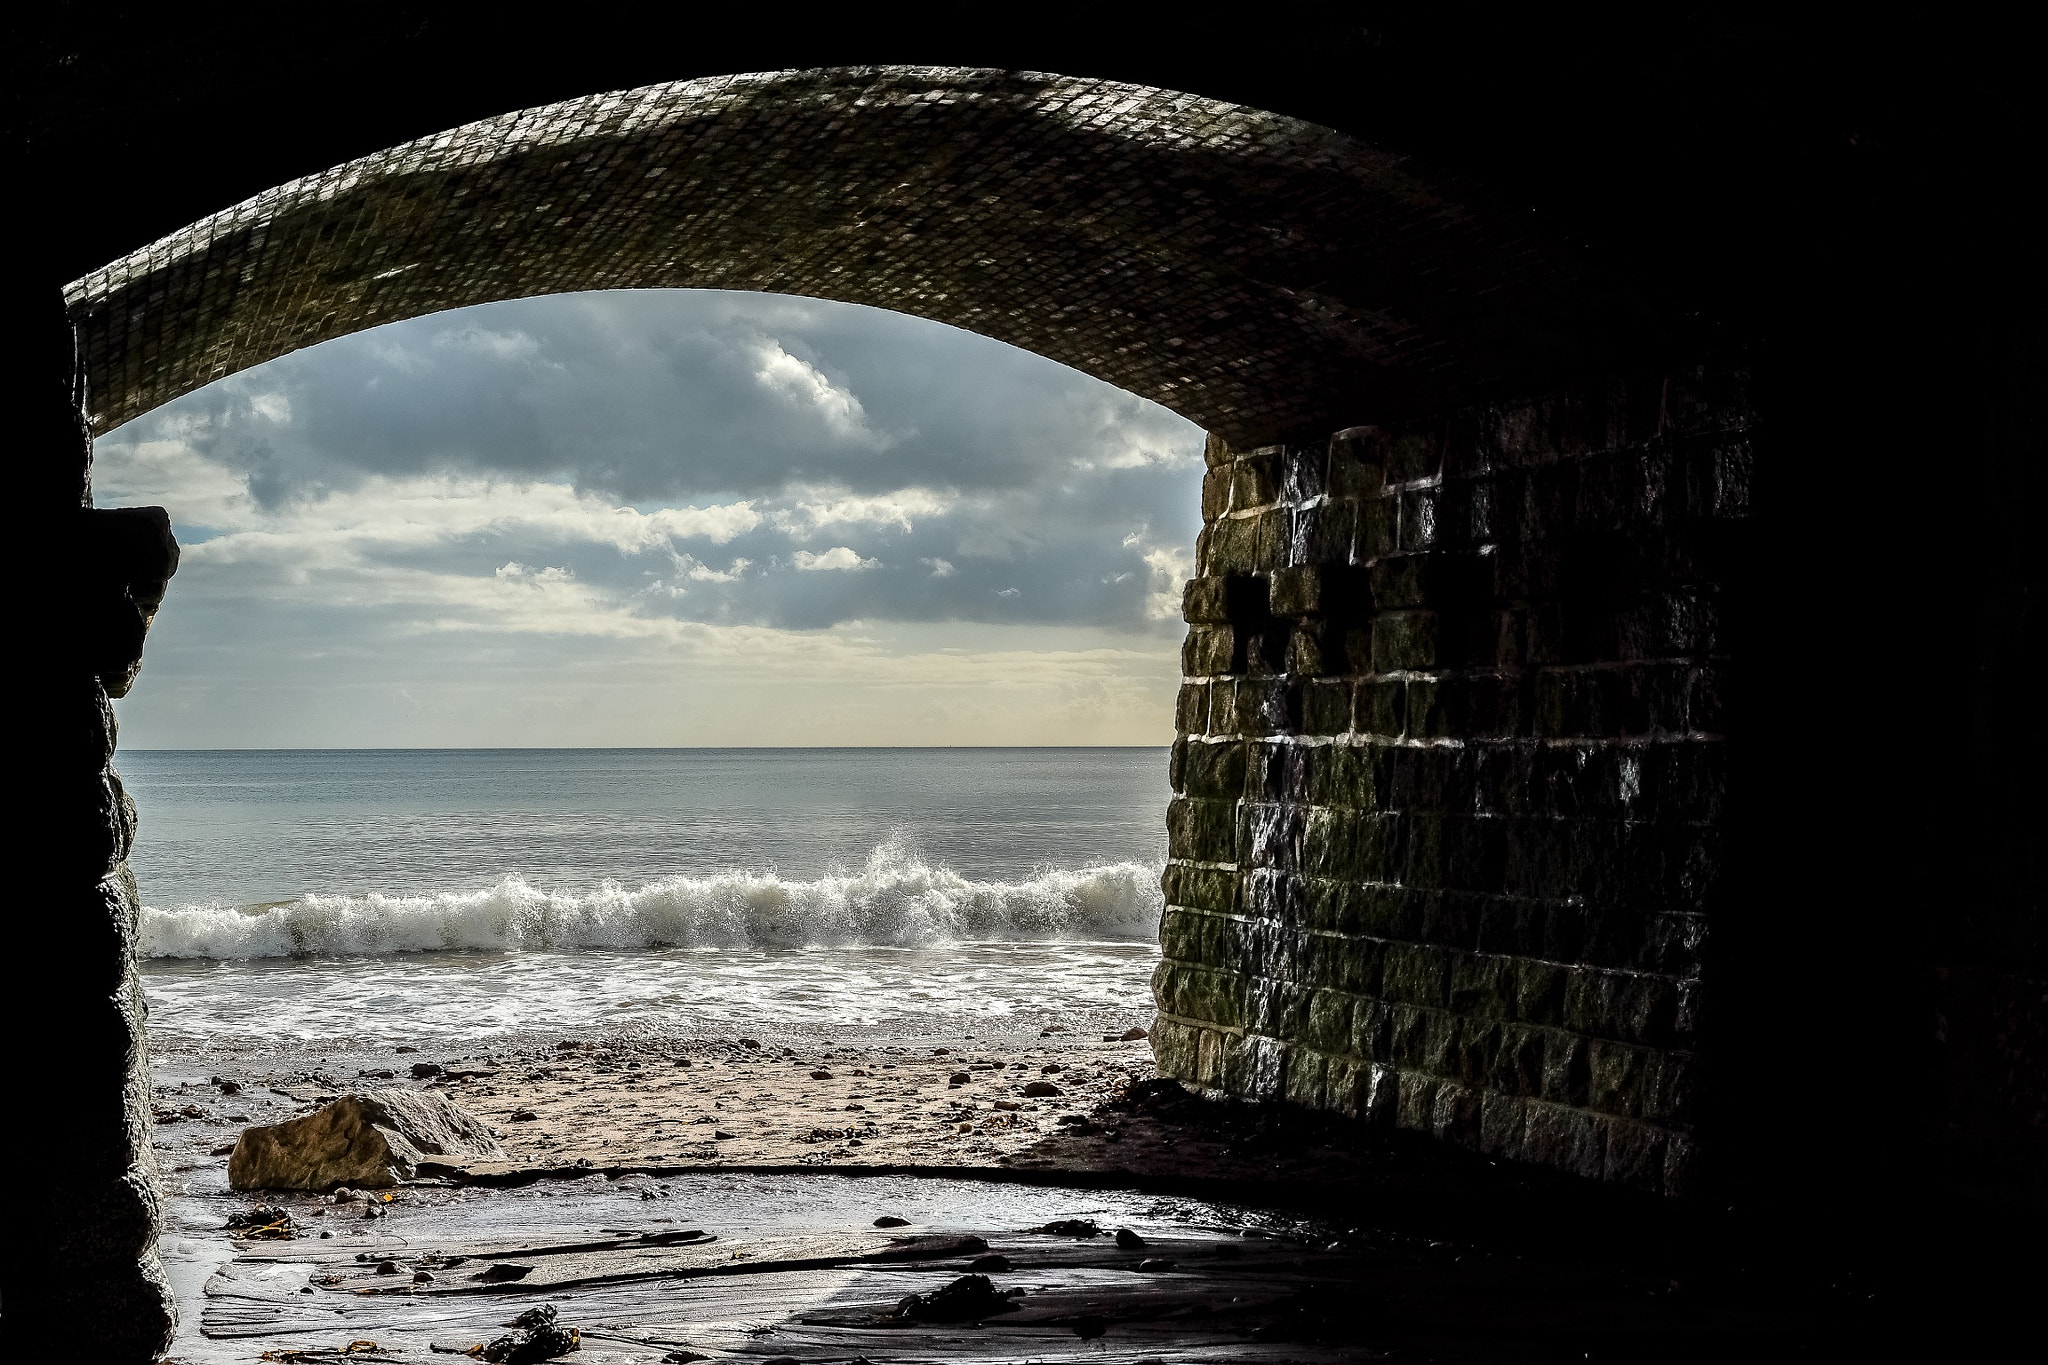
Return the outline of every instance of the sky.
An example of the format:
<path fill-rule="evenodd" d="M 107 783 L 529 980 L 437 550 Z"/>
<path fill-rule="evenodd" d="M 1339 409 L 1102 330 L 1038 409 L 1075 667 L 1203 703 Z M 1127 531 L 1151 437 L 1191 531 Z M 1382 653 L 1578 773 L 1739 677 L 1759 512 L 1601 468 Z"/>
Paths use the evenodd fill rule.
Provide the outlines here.
<path fill-rule="evenodd" d="M 1165 409 L 1044 358 L 941 324 L 856 305 L 771 295 L 673 289 L 564 295 L 493 304 L 401 322 L 314 346 L 211 384 L 95 441 L 96 505 L 168 507 L 183 551 L 131 695 L 116 704 L 125 748 L 1095 744 L 1170 743 L 1180 640 L 1179 599 L 1198 530 L 1202 432 Z"/>

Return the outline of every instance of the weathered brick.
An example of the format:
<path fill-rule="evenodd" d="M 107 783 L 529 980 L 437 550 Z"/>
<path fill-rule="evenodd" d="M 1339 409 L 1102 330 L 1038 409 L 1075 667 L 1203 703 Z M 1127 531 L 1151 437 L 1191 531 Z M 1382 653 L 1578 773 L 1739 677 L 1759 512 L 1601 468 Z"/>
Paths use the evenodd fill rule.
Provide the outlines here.
<path fill-rule="evenodd" d="M 1257 629 L 1267 618 L 1267 581 L 1263 578 L 1243 573 L 1233 574 L 1209 574 L 1188 581 L 1183 590 L 1183 615 L 1190 624 L 1218 625 L 1237 623 Z"/>
<path fill-rule="evenodd" d="M 1224 742 L 1189 742 L 1182 749 L 1182 780 L 1176 789 L 1191 796 L 1234 799 L 1244 794 L 1246 751 L 1243 741 L 1232 740 Z"/>
<path fill-rule="evenodd" d="M 1279 499 L 1282 449 L 1274 447 L 1265 447 L 1245 453 L 1230 467 L 1233 486 L 1232 502 L 1235 507 L 1245 509 L 1269 506 Z"/>
<path fill-rule="evenodd" d="M 1202 677 L 1236 672 L 1236 642 L 1232 627 L 1227 626 L 1195 627 L 1189 631 L 1182 648 L 1182 669 L 1185 676 Z"/>
<path fill-rule="evenodd" d="M 1358 499 L 1380 496 L 1385 483 L 1385 461 L 1384 438 L 1376 428 L 1359 428 L 1337 434 L 1331 441 L 1327 476 L 1329 492 L 1334 499 Z"/>
<path fill-rule="evenodd" d="M 1180 797 L 1173 800 L 1168 807 L 1169 852 L 1172 857 L 1204 862 L 1234 862 L 1237 855 L 1237 802 Z"/>
<path fill-rule="evenodd" d="M 1206 471 L 1202 483 L 1202 514 L 1205 521 L 1213 522 L 1230 509 L 1229 499 L 1231 482 L 1229 470 L 1212 468 Z"/>
<path fill-rule="evenodd" d="M 1704 989 L 1700 960 L 1721 858 L 1718 822 L 1727 782 L 1720 727 L 1726 727 L 1721 581 L 1748 544 L 1710 509 L 1746 506 L 1746 447 L 1736 456 L 1655 436 L 1658 386 L 1617 384 L 1387 430 L 1355 429 L 1318 448 L 1270 448 L 1235 463 L 1237 487 L 1279 503 L 1211 530 L 1204 565 L 1226 565 L 1265 597 L 1190 611 L 1189 675 L 1218 678 L 1186 713 L 1213 732 L 1251 740 L 1227 778 L 1191 743 L 1176 744 L 1171 777 L 1183 798 L 1241 801 L 1230 841 L 1247 872 L 1170 868 L 1162 882 L 1175 913 L 1236 911 L 1219 936 L 1178 918 L 1163 932 L 1175 951 L 1219 960 L 1238 993 L 1227 1007 L 1214 980 L 1172 977 L 1170 987 L 1249 1032 L 1223 1034 L 1193 1061 L 1240 1094 L 1272 1094 L 1414 1128 L 1494 1153 L 1654 1191 L 1697 1180 L 1698 1069 L 1691 1052 Z"/>
<path fill-rule="evenodd" d="M 1307 683 L 1303 692 L 1302 732 L 1311 735 L 1337 735 L 1347 733 L 1351 728 L 1352 684 L 1340 681 Z"/>
<path fill-rule="evenodd" d="M 1595 1115 L 1557 1104 L 1531 1103 L 1526 1110 L 1523 1147 L 1524 1159 L 1557 1168 L 1590 1179 L 1599 1179 L 1605 1172 L 1605 1130 Z"/>
<path fill-rule="evenodd" d="M 1442 472 L 1442 449 L 1439 431 L 1433 424 L 1401 429 L 1395 433 L 1387 443 L 1386 458 L 1386 476 L 1389 483 L 1403 483 L 1434 478 Z"/>
<path fill-rule="evenodd" d="M 1194 867 L 1170 862 L 1162 875 L 1162 893 L 1167 904 L 1221 914 L 1234 913 L 1238 908 L 1239 873 L 1226 870 Z"/>
<path fill-rule="evenodd" d="M 1384 612 L 1374 618 L 1372 629 L 1372 661 L 1375 672 L 1390 672 L 1426 669 L 1435 665 L 1437 653 L 1437 619 L 1435 613 L 1427 611 Z"/>

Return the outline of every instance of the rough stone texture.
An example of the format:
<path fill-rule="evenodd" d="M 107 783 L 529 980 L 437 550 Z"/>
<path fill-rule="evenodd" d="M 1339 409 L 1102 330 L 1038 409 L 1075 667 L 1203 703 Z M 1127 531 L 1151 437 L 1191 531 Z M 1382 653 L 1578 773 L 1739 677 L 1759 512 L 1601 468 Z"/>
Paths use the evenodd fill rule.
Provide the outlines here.
<path fill-rule="evenodd" d="M 590 97 L 474 123 L 283 185 L 89 274 L 66 290 L 82 343 L 94 430 L 102 432 L 204 383 L 321 340 L 405 317 L 494 300 L 563 291 L 643 287 L 754 289 L 855 301 L 940 320 L 1036 351 L 1166 405 L 1234 441 L 1271 439 L 1555 366 L 1602 310 L 1574 290 L 1575 271 L 1516 227 L 1460 202 L 1457 186 L 1332 130 L 1257 110 L 1148 87 L 1025 73 L 897 66 L 722 77 Z"/>
<path fill-rule="evenodd" d="M 1721 586 L 1750 514 L 1751 419 L 1741 373 L 1699 371 L 1608 382 L 1393 426 L 1348 428 L 1324 442 L 1236 450 L 1212 438 L 1179 706 L 1154 1050 L 1164 1071 L 1206 1088 L 1350 1112 L 1498 1155 L 1657 1191 L 1684 1192 L 1696 1184 L 1702 961 L 1718 884 L 1732 668 Z"/>
<path fill-rule="evenodd" d="M 232 1189 L 300 1189 L 326 1191 L 342 1186 L 385 1190 L 414 1177 L 421 1162 L 433 1156 L 478 1160 L 505 1160 L 505 1152 L 481 1121 L 440 1094 L 405 1090 L 385 1090 L 343 1096 L 309 1115 L 279 1124 L 251 1126 L 239 1136 L 228 1165 Z"/>
<path fill-rule="evenodd" d="M 0 1281 L 9 1327 L 64 1323 L 63 1352 L 96 1359 L 153 1360 L 170 1341 L 175 1312 L 155 1246 L 160 1217 L 145 1034 L 146 1008 L 133 963 L 139 904 L 125 861 L 136 834 L 136 811 L 112 765 L 117 729 L 106 685 L 125 686 L 139 661 L 145 618 L 175 564 L 160 510 L 110 515 L 86 509 L 89 450 L 69 325 L 53 299 L 45 309 L 17 311 L 23 355 L 11 380 L 18 441 L 26 455 L 16 461 L 31 518 L 62 527 L 61 548 L 28 557 L 39 590 L 25 595 L 17 615 L 15 789 L 10 819 L 27 878 L 11 922 L 17 981 L 0 998 L 9 1037 L 32 1048 L 37 1069 L 62 1081 L 61 1122 L 11 1124 L 4 1139 L 7 1168 L 18 1174 L 7 1203 L 8 1236 L 0 1241 Z"/>
<path fill-rule="evenodd" d="M 45 1042 L 37 1061 L 65 1080 L 62 1141 L 50 1142 L 45 1127 L 32 1154 L 15 1151 L 13 1168 L 27 1174 L 12 1202 L 10 1259 L 9 1302 L 36 1303 L 40 1316 L 75 1324 L 74 1344 L 125 1359 L 151 1359 L 168 1342 L 174 1320 L 171 1296 L 155 1250 L 160 1213 L 152 1134 L 144 1001 L 133 963 L 139 903 L 125 860 L 135 834 L 135 810 L 111 765 L 115 721 L 104 688 L 92 678 L 77 678 L 59 695 L 43 696 L 39 715 L 73 749 L 69 779 L 39 785 L 32 820 L 33 847 L 64 894 L 38 898 L 28 919 L 27 962 L 64 964 L 63 991 L 22 991 L 35 1004 L 34 1037 Z"/>

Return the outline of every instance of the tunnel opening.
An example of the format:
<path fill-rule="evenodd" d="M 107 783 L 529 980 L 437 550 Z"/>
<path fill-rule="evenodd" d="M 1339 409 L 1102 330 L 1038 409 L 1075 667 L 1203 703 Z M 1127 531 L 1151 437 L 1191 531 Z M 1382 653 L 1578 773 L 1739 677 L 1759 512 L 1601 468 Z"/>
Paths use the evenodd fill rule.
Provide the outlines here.
<path fill-rule="evenodd" d="M 1787 350 L 1763 350 L 1770 381 L 1750 389 L 1751 355 L 1646 332 L 1637 311 L 1452 180 L 1324 130 L 1165 92 L 1011 73 L 871 69 L 736 79 L 574 102 L 425 141 L 273 193 L 82 281 L 69 294 L 98 426 L 262 357 L 444 300 L 624 283 L 774 286 L 839 298 L 861 278 L 885 281 L 868 300 L 988 332 L 1155 398 L 1213 433 L 1175 748 L 1160 1060 L 1193 1085 L 1331 1108 L 1597 1180 L 1679 1195 L 1760 1173 L 1794 1181 L 1841 1151 L 1835 1132 L 1887 1093 L 1852 1035 L 1874 1019 L 1901 1056 L 1920 1056 L 1922 1011 L 1879 997 L 1920 968 L 1828 909 L 1780 926 L 1768 826 L 1802 815 L 1778 772 L 1802 739 L 1796 716 L 1745 700 L 1727 665 L 1744 639 L 1791 659 L 1810 643 L 1792 612 L 1740 619 L 1759 599 L 1758 411 L 1775 411 L 1782 440 L 1839 441 L 1818 398 L 1786 400 Z M 121 687 L 169 561 L 146 518 L 92 515 L 79 533 L 113 598 L 91 673 Z M 153 1233 L 131 1091 L 65 1187 L 103 1192 L 114 1231 L 78 1252 L 120 1282 Z M 1782 477 L 1772 521 L 1801 589 L 1840 588 L 1835 481 L 1814 462 Z M 122 953 L 124 822 L 101 755 L 82 802 L 113 880 L 96 883 L 80 960 Z M 735 171 L 687 182 L 721 203 L 706 219 L 653 188 L 678 162 L 645 159 L 643 134 Z M 133 1002 L 72 1029 L 105 1044 L 84 1067 L 112 1097 L 133 1061 Z M 1811 1105 L 1803 1066 L 1777 1064 L 1786 1036 L 1827 1038 L 1843 1074 Z M 104 698 L 90 688 L 66 701 L 67 726 L 111 750 Z M 808 258 L 754 230 L 788 220 L 831 245 Z M 1830 948 L 1883 972 L 1829 986 Z M 1010 198 L 958 171 L 993 167 L 1029 192 Z M 1832 907 L 1818 859 L 1787 882 Z M 652 249 L 680 237 L 711 248 L 691 262 Z M 1884 405 L 1866 375 L 1862 427 Z M 2016 1043 L 1998 1073 L 2025 1081 Z"/>

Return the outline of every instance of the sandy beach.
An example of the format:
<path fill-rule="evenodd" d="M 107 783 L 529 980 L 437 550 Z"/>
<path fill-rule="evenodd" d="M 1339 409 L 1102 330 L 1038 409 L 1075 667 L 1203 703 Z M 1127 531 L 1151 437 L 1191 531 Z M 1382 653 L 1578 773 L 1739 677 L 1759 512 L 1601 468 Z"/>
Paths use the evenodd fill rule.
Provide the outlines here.
<path fill-rule="evenodd" d="M 399 1049 L 325 1057 L 310 1065 L 297 1058 L 209 1054 L 163 1057 L 156 1095 L 159 1151 L 168 1173 L 189 1177 L 221 1164 L 241 1128 L 296 1117 L 351 1091 L 401 1087 L 438 1091 L 485 1121 L 499 1137 L 510 1160 L 479 1164 L 465 1176 L 502 1178 L 516 1171 L 584 1167 L 1001 1166 L 1051 1138 L 1081 1140 L 1114 1151 L 1125 1134 L 1093 1116 L 1154 1074 L 1146 1040 L 1079 1036 L 1062 1029 L 1031 1040 L 826 1044 L 811 1040 L 612 1037 L 507 1046 L 466 1055 Z"/>

